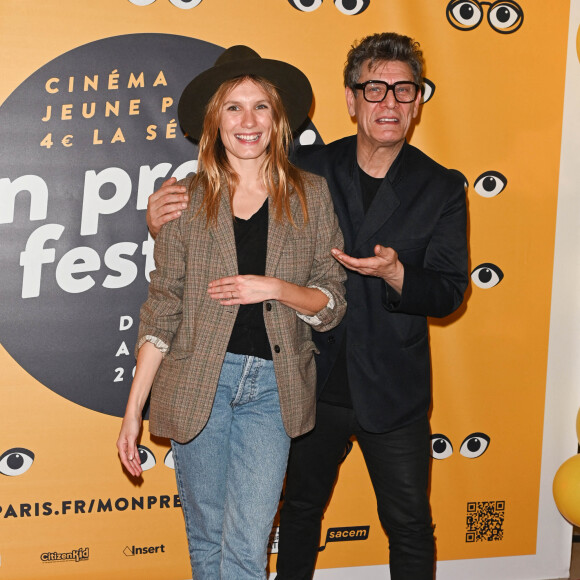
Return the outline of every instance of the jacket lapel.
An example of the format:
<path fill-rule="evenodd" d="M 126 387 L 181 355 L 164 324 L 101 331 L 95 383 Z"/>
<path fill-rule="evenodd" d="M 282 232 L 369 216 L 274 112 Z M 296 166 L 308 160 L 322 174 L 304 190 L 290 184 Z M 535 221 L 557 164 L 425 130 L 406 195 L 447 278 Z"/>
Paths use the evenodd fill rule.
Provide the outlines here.
<path fill-rule="evenodd" d="M 285 219 L 279 223 L 275 218 L 273 209 L 269 203 L 268 220 L 268 232 L 267 253 L 265 273 L 266 276 L 275 276 L 277 267 L 288 236 L 290 231 L 289 228 L 295 227 Z M 297 224 L 301 224 L 301 216 L 300 218 L 301 208 L 297 195 L 292 195 L 290 202 L 291 212 Z"/>
<path fill-rule="evenodd" d="M 389 219 L 400 204 L 399 198 L 388 178 L 384 178 L 366 214 L 361 227 L 356 237 L 353 250 L 356 250 L 375 234 Z"/>
<path fill-rule="evenodd" d="M 222 182 L 222 193 L 218 215 L 217 224 L 210 228 L 210 234 L 215 240 L 223 259 L 223 263 L 228 276 L 238 275 L 238 271 L 236 247 L 233 226 L 233 217 L 231 213 L 228 186 Z"/>
<path fill-rule="evenodd" d="M 336 210 L 338 215 L 342 214 L 341 225 L 347 223 L 349 227 L 342 227 L 345 243 L 345 250 L 349 253 L 356 247 L 356 243 L 357 234 L 362 227 L 365 218 L 359 179 L 357 169 L 356 156 L 353 161 L 345 167 L 345 175 L 343 181 L 344 186 L 339 189 L 340 193 L 344 195 L 341 201 L 342 208 Z"/>

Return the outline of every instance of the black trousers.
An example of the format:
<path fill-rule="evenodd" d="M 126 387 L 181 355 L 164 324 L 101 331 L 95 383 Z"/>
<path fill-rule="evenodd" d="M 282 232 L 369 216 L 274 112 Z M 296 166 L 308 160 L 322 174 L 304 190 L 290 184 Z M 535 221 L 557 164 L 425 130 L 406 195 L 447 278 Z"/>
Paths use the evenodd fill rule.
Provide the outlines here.
<path fill-rule="evenodd" d="M 427 416 L 407 426 L 385 433 L 376 434 L 364 431 L 357 422 L 353 410 L 319 402 L 315 430 L 292 441 L 283 504 L 280 516 L 279 545 L 276 580 L 310 580 L 314 572 L 320 540 L 322 517 L 333 487 L 339 465 L 350 437 L 356 435 L 365 460 L 377 500 L 379 518 L 389 538 L 391 580 L 432 580 L 434 575 L 434 537 L 428 495 L 430 459 L 430 430 Z"/>

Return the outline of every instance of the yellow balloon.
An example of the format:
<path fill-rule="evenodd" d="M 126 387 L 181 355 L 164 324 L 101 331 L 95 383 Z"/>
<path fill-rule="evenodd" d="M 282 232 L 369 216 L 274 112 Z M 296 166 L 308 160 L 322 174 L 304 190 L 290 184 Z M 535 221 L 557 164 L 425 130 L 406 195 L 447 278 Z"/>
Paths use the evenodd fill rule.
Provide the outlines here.
<path fill-rule="evenodd" d="M 560 467 L 556 473 L 553 483 L 553 495 L 557 506 L 561 514 L 571 523 L 580 526 L 580 455 L 576 455 L 565 461 Z"/>

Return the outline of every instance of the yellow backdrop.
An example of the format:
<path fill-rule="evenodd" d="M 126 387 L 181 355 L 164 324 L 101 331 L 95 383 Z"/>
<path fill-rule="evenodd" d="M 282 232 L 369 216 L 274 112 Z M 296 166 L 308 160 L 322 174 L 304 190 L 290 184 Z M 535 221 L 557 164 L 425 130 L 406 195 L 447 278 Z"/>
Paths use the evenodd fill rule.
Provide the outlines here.
<path fill-rule="evenodd" d="M 0 10 L 1 104 L 39 69 L 77 47 L 116 36 L 152 33 L 190 37 L 222 47 L 247 43 L 264 56 L 291 61 L 310 77 L 316 99 L 310 116 L 324 143 L 354 132 L 355 127 L 346 111 L 341 74 L 346 53 L 353 41 L 373 32 L 392 30 L 419 39 L 427 60 L 425 75 L 435 88 L 415 125 L 410 141 L 442 164 L 462 171 L 468 185 L 471 285 L 460 311 L 444 322 L 432 321 L 434 454 L 431 492 L 439 561 L 534 555 L 536 545 L 553 263 L 570 2 L 529 1 L 485 3 L 412 0 L 313 0 L 204 0 L 200 2 L 173 0 L 101 0 L 97 2 L 3 0 Z M 124 475 L 114 449 L 121 419 L 75 403 L 51 391 L 16 362 L 13 352 L 0 350 L 0 466 L 10 466 L 8 451 L 24 456 L 22 474 L 0 473 L 0 572 L 3 578 L 190 578 L 187 547 L 172 469 L 164 464 L 169 445 L 144 433 L 142 441 L 157 461 L 137 486 Z M 318 569 L 388 564 L 387 542 L 375 512 L 375 500 L 357 444 L 344 463 L 324 520 Z M 48 162 L 37 141 L 28 147 L 30 174 Z M 104 143 L 111 166 L 128 153 L 132 143 Z M 0 237 L 11 236 L 17 224 L 0 204 Z M 0 173 L 0 196 L 5 193 L 19 175 Z M 120 332 L 112 332 L 110 350 L 117 351 L 123 341 Z M 467 4 L 481 12 L 481 22 L 460 9 Z M 54 124 L 61 140 L 67 133 L 66 119 Z M 133 71 L 137 75 L 142 68 L 136 53 Z M 168 110 L 165 121 L 174 121 L 175 109 Z M 275 568 L 275 535 L 270 565 Z M 36 112 L 46 110 L 46 94 Z M 87 63 L 81 74 L 89 74 L 92 64 Z M 21 328 L 23 342 L 31 329 Z M 133 208 L 144 221 L 144 210 Z"/>

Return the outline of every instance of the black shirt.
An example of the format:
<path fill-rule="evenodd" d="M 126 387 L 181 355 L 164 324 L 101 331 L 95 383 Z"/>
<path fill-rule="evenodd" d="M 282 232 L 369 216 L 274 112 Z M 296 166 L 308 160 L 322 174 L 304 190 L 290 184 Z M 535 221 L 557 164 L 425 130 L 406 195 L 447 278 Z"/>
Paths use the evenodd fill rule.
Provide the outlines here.
<path fill-rule="evenodd" d="M 233 221 L 238 267 L 238 273 L 242 275 L 264 275 L 266 262 L 268 229 L 268 202 L 267 198 L 261 208 L 247 220 L 235 217 Z M 265 326 L 263 314 L 263 302 L 254 304 L 240 305 L 227 349 L 230 353 L 254 356 L 268 360 L 272 360 L 272 354 Z"/>
<path fill-rule="evenodd" d="M 352 408 L 352 404 L 348 381 L 346 347 L 346 333 L 344 333 L 338 356 L 321 394 L 320 400 L 326 403 L 343 407 Z M 357 164 L 360 185 L 361 187 L 363 207 L 366 214 L 384 178 L 376 178 L 365 173 Z"/>

